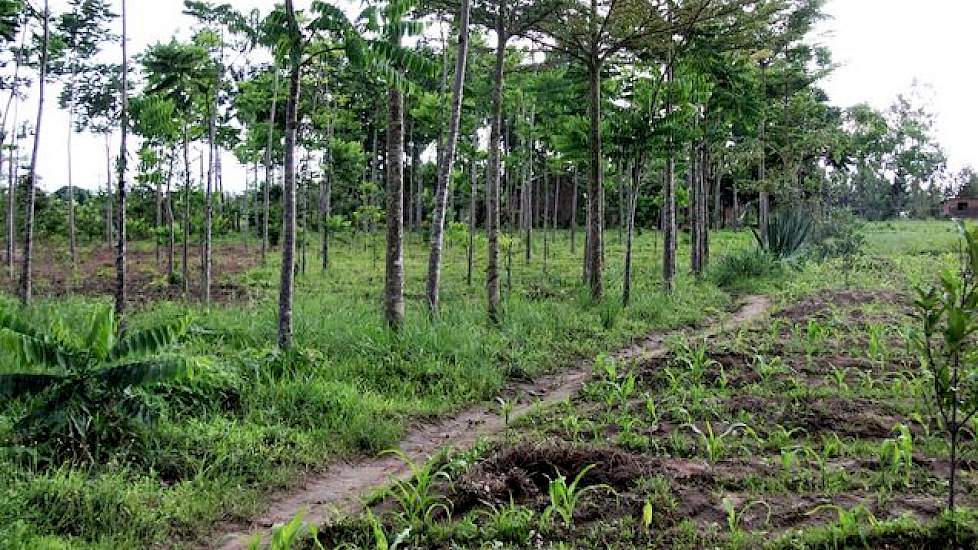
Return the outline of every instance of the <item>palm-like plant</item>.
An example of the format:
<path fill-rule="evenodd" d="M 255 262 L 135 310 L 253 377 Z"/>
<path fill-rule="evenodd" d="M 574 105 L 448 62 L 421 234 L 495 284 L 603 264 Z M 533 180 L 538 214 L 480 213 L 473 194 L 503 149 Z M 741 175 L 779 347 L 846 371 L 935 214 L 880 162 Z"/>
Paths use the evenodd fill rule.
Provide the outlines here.
<path fill-rule="evenodd" d="M 34 372 L 0 374 L 0 398 L 8 399 L 27 398 L 27 412 L 13 427 L 13 444 L 40 447 L 50 452 L 52 457 L 94 462 L 104 455 L 105 451 L 134 442 L 141 427 L 153 419 L 155 411 L 143 394 L 132 390 L 138 387 L 188 376 L 192 373 L 193 362 L 185 357 L 162 353 L 187 333 L 189 321 L 185 318 L 122 335 L 114 310 L 102 305 L 91 313 L 88 333 L 77 334 L 68 329 L 64 320 L 58 317 L 44 330 L 20 314 L 9 310 L 0 310 L 0 352 L 18 365 L 34 367 Z"/>

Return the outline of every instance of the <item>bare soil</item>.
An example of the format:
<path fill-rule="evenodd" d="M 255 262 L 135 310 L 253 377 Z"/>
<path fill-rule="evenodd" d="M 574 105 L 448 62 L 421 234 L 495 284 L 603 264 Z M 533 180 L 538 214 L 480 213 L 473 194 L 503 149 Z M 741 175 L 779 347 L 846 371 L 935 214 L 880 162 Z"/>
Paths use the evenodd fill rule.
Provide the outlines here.
<path fill-rule="evenodd" d="M 78 266 L 73 270 L 67 250 L 56 247 L 41 247 L 33 254 L 33 289 L 36 296 L 56 297 L 78 295 L 94 297 L 114 296 L 116 286 L 115 271 L 116 252 L 114 248 L 107 245 L 79 248 Z M 189 252 L 189 294 L 185 297 L 181 284 L 168 281 L 165 248 L 161 249 L 160 263 L 157 263 L 155 250 L 138 244 L 127 250 L 127 300 L 132 307 L 141 308 L 158 301 L 187 299 L 196 300 L 202 296 L 202 272 L 199 246 L 193 245 Z M 259 262 L 257 251 L 254 246 L 248 248 L 239 244 L 216 244 L 213 252 L 211 300 L 218 303 L 230 303 L 248 300 L 251 296 L 251 289 L 237 282 L 238 276 L 257 266 Z M 1 279 L 10 291 L 16 291 L 19 285 L 21 258 L 17 256 L 12 280 L 5 269 Z M 180 275 L 181 248 L 177 246 L 175 272 Z"/>

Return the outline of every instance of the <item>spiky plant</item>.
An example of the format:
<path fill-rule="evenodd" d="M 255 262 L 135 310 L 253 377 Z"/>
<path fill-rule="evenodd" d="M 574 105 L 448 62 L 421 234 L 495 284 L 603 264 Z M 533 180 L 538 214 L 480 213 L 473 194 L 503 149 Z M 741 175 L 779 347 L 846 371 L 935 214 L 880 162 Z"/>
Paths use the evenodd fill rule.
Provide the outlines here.
<path fill-rule="evenodd" d="M 770 217 L 767 226 L 767 244 L 761 237 L 757 230 L 753 231 L 759 246 L 775 258 L 783 260 L 791 260 L 797 258 L 805 249 L 809 243 L 813 233 L 814 224 L 812 218 L 800 208 L 781 209 Z"/>
<path fill-rule="evenodd" d="M 138 443 L 142 428 L 156 417 L 156 410 L 145 392 L 135 391 L 139 387 L 189 376 L 194 363 L 188 358 L 163 352 L 187 333 L 190 321 L 185 318 L 126 334 L 121 333 L 119 323 L 111 307 L 99 306 L 92 311 L 86 332 L 76 332 L 68 329 L 64 320 L 58 317 L 46 327 L 39 326 L 19 311 L 0 309 L 0 353 L 27 372 L 0 374 L 0 399 L 23 399 L 26 411 L 13 427 L 10 443 L 32 448 L 50 461 L 97 462 L 114 449 Z"/>

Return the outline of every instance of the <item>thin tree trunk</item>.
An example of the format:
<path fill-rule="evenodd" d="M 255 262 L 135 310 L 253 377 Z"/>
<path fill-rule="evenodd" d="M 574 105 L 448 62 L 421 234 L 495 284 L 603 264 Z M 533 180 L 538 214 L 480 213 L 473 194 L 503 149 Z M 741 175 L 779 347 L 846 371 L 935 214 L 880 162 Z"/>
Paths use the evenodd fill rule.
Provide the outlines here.
<path fill-rule="evenodd" d="M 269 244 L 270 189 L 273 183 L 273 149 L 274 131 L 278 94 L 278 68 L 273 64 L 274 77 L 273 80 L 273 92 L 268 124 L 268 129 L 265 160 L 266 179 L 263 191 L 262 247 L 261 248 L 261 261 L 263 265 L 266 263 Z"/>
<path fill-rule="evenodd" d="M 171 153 L 171 168 L 168 174 L 166 182 L 166 193 L 165 214 L 167 219 L 168 231 L 167 256 L 167 267 L 168 279 L 172 282 L 174 278 L 175 258 L 175 238 L 174 217 L 172 191 L 171 184 L 172 184 L 173 168 L 176 157 L 176 152 Z"/>
<path fill-rule="evenodd" d="M 631 295 L 633 252 L 635 217 L 638 193 L 640 188 L 642 159 L 638 157 L 635 161 L 632 172 L 632 184 L 625 189 L 626 195 L 626 205 L 627 227 L 625 245 L 625 255 L 623 281 L 622 304 L 624 308 L 630 306 Z"/>
<path fill-rule="evenodd" d="M 486 191 L 488 252 L 487 275 L 486 283 L 487 289 L 487 309 L 489 320 L 497 325 L 501 320 L 499 270 L 499 235 L 500 215 L 499 208 L 501 167 L 502 91 L 504 79 L 506 44 L 508 39 L 505 28 L 506 14 L 506 0 L 500 0 L 496 21 L 497 42 L 491 96 L 491 112 Z"/>
<path fill-rule="evenodd" d="M 468 286 L 472 286 L 474 255 L 475 233 L 477 229 L 477 213 L 478 179 L 476 153 L 478 146 L 478 133 L 473 131 L 472 142 L 473 155 L 470 164 L 470 195 L 468 245 L 467 252 L 467 268 L 466 281 Z"/>
<path fill-rule="evenodd" d="M 183 229 L 182 258 L 182 290 L 185 300 L 189 293 L 189 250 L 191 215 L 190 217 L 191 181 L 191 167 L 189 153 L 189 130 L 188 123 L 184 122 L 183 153 L 185 166 L 184 205 L 182 221 Z"/>
<path fill-rule="evenodd" d="M 114 224 L 113 205 L 114 195 L 112 187 L 111 136 L 110 132 L 106 132 L 105 137 L 106 165 L 106 188 L 107 192 L 106 205 L 106 235 L 107 243 L 110 247 L 114 241 Z"/>
<path fill-rule="evenodd" d="M 67 166 L 68 176 L 67 180 L 68 196 L 67 203 L 68 201 L 68 226 L 69 248 L 72 269 L 76 269 L 77 263 L 76 234 L 75 227 L 74 195 L 72 155 L 72 140 L 74 132 L 74 85 L 75 76 L 72 74 L 72 80 L 70 84 L 68 115 L 67 142 Z"/>
<path fill-rule="evenodd" d="M 601 119 L 601 96 L 600 83 L 601 62 L 595 54 L 591 59 L 588 69 L 589 75 L 589 116 L 590 120 L 589 143 L 590 160 L 589 164 L 588 203 L 588 215 L 589 223 L 587 249 L 586 253 L 588 282 L 593 300 L 600 300 L 603 293 L 602 273 L 603 269 L 603 187 Z M 592 6 L 597 3 L 592 0 Z"/>
<path fill-rule="evenodd" d="M 19 154 L 17 129 L 20 101 L 12 88 L 5 107 L 0 134 L 0 154 L 5 145 L 8 134 L 8 118 L 12 106 L 14 114 L 9 134 L 11 143 L 9 147 L 6 234 L 6 258 L 8 273 L 8 277 L 12 280 L 14 276 L 14 271 L 16 239 L 16 196 Z M 18 81 L 21 65 L 21 56 L 16 56 L 15 67 L 13 74 L 13 83 Z M 20 45 L 23 49 L 27 36 L 28 26 L 24 24 L 21 33 Z"/>
<path fill-rule="evenodd" d="M 127 219 L 126 205 L 127 197 L 126 181 L 128 160 L 127 145 L 129 117 L 128 108 L 128 69 L 126 0 L 122 0 L 121 6 L 122 34 L 121 40 L 122 52 L 121 81 L 121 108 L 120 125 L 121 131 L 118 185 L 118 216 L 116 268 L 116 279 L 115 310 L 117 317 L 121 320 L 125 312 L 127 295 L 126 258 L 127 233 L 126 229 Z"/>
<path fill-rule="evenodd" d="M 759 193 L 758 214 L 758 233 L 763 246 L 767 248 L 768 242 L 768 227 L 770 198 L 767 186 L 766 169 L 767 144 L 766 141 L 766 112 L 763 112 L 759 130 L 759 139 L 761 147 L 759 166 L 759 185 L 760 189 Z M 767 93 L 766 82 L 766 73 L 767 63 L 762 64 L 762 84 L 765 95 Z"/>
<path fill-rule="evenodd" d="M 388 125 L 386 134 L 387 146 L 387 162 L 385 167 L 387 188 L 387 208 L 386 267 L 384 304 L 385 318 L 390 329 L 397 331 L 402 327 L 405 312 L 403 256 L 403 119 L 403 95 L 395 86 L 388 89 Z"/>
<path fill-rule="evenodd" d="M 13 280 L 14 272 L 14 262 L 16 235 L 16 204 L 17 182 L 19 155 L 15 130 L 10 153 L 11 155 L 8 168 L 7 224 L 7 244 L 6 257 L 8 272 L 8 276 Z"/>
<path fill-rule="evenodd" d="M 326 144 L 324 152 L 323 180 L 320 187 L 321 194 L 320 199 L 321 219 L 322 249 L 321 258 L 323 272 L 329 269 L 330 246 L 330 231 L 329 226 L 331 215 L 331 204 L 333 169 L 332 151 L 333 125 L 332 118 L 328 123 Z"/>
<path fill-rule="evenodd" d="M 573 172 L 573 188 L 570 229 L 570 245 L 572 254 L 576 253 L 576 235 L 578 227 L 577 210 L 578 212 L 579 182 L 579 176 L 576 167 Z"/>
<path fill-rule="evenodd" d="M 217 126 L 218 92 L 221 69 L 218 70 L 212 102 L 209 110 L 208 165 L 207 178 L 204 201 L 204 233 L 202 287 L 203 299 L 205 306 L 210 306 L 211 300 L 212 235 L 213 221 L 213 194 L 217 173 L 217 158 L 219 154 L 217 150 Z"/>
<path fill-rule="evenodd" d="M 431 230 L 431 249 L 428 268 L 427 293 L 429 311 L 435 314 L 438 310 L 442 255 L 444 242 L 444 227 L 446 212 L 446 204 L 452 168 L 454 163 L 460 123 L 461 109 L 464 91 L 468 46 L 470 0 L 462 0 L 459 15 L 458 50 L 456 60 L 449 125 L 438 173 L 434 211 Z"/>
<path fill-rule="evenodd" d="M 667 139 L 667 156 L 664 176 L 663 191 L 662 223 L 663 227 L 663 286 L 667 292 L 673 291 L 676 268 L 677 232 L 675 172 L 674 145 L 671 132 Z M 671 91 L 667 94 L 666 117 L 671 116 L 673 109 Z M 671 51 L 666 76 L 667 80 L 671 86 L 673 78 Z"/>
<path fill-rule="evenodd" d="M 283 198 L 284 202 L 283 217 L 282 257 L 279 302 L 278 343 L 280 348 L 285 349 L 291 347 L 293 340 L 293 294 L 296 241 L 296 178 L 295 155 L 300 85 L 301 55 L 301 35 L 296 17 L 292 0 L 286 0 L 286 9 L 293 41 L 290 54 L 289 92 L 286 113 L 285 129 Z"/>
<path fill-rule="evenodd" d="M 25 213 L 24 247 L 20 290 L 22 304 L 27 305 L 31 302 L 32 284 L 32 259 L 34 208 L 36 188 L 36 174 L 42 126 L 42 119 L 45 95 L 45 82 L 47 77 L 50 30 L 50 13 L 47 0 L 44 1 L 44 9 L 43 36 L 40 64 L 38 108 L 36 116 L 35 130 L 30 171 L 27 181 Z"/>

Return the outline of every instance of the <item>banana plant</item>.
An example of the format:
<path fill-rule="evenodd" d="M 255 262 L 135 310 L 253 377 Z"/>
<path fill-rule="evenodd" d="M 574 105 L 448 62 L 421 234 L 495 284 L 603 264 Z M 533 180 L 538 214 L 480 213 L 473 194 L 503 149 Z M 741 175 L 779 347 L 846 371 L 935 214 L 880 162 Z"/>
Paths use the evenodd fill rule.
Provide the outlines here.
<path fill-rule="evenodd" d="M 185 318 L 124 334 L 113 310 L 103 304 L 90 313 L 87 332 L 80 333 L 70 330 L 59 316 L 47 327 L 41 327 L 19 311 L 0 309 L 0 353 L 12 363 L 30 369 L 26 372 L 0 374 L 0 399 L 25 399 L 28 412 L 14 424 L 13 436 L 15 444 L 47 447 L 57 457 L 92 462 L 116 446 L 133 443 L 140 426 L 153 421 L 155 411 L 135 388 L 192 376 L 194 361 L 184 356 L 163 353 L 187 333 L 190 321 Z"/>

